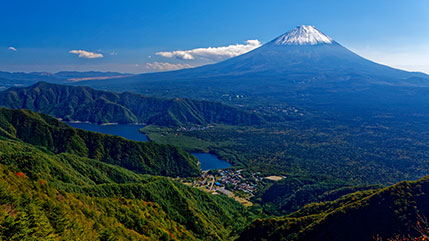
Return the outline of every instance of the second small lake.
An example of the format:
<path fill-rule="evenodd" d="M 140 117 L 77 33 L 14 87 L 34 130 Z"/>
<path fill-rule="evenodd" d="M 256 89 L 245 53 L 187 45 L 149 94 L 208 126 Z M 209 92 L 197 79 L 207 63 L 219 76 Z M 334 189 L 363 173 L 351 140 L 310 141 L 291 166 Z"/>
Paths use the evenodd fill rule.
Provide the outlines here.
<path fill-rule="evenodd" d="M 120 136 L 125 138 L 128 139 L 136 141 L 148 141 L 148 138 L 142 133 L 138 131 L 144 126 L 140 125 L 125 125 L 121 124 L 109 125 L 99 125 L 91 123 L 73 123 L 67 122 L 67 124 L 75 128 L 102 133 L 107 134 Z"/>
<path fill-rule="evenodd" d="M 224 160 L 219 159 L 216 155 L 209 153 L 190 153 L 197 157 L 200 162 L 200 166 L 203 171 L 205 171 L 217 169 L 222 169 L 227 168 L 231 166 L 231 164 Z"/>

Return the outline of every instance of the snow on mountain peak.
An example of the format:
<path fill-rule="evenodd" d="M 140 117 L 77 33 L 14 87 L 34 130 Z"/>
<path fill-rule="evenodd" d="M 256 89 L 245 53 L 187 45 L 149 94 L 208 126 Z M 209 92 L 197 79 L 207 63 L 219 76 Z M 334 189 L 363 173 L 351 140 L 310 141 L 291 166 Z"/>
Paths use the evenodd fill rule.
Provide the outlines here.
<path fill-rule="evenodd" d="M 273 41 L 276 45 L 307 45 L 328 44 L 332 44 L 334 41 L 329 37 L 324 34 L 315 28 L 314 26 L 302 25 L 282 35 Z"/>

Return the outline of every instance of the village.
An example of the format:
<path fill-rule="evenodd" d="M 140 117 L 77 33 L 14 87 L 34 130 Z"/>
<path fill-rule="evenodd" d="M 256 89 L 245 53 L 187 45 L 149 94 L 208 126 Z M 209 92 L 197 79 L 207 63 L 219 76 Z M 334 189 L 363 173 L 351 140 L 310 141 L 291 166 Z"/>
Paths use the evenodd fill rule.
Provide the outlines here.
<path fill-rule="evenodd" d="M 213 172 L 211 171 L 204 171 L 199 179 L 195 179 L 191 182 L 186 182 L 182 180 L 185 184 L 190 186 L 195 187 L 207 192 L 215 195 L 219 194 L 223 194 L 235 199 L 239 202 L 246 206 L 250 206 L 253 205 L 249 200 L 255 195 L 258 190 L 258 188 L 264 179 L 275 181 L 279 181 L 285 177 L 261 177 L 259 172 L 252 173 L 250 177 L 243 174 L 243 169 L 237 170 L 225 169 L 227 170 L 220 169 Z"/>

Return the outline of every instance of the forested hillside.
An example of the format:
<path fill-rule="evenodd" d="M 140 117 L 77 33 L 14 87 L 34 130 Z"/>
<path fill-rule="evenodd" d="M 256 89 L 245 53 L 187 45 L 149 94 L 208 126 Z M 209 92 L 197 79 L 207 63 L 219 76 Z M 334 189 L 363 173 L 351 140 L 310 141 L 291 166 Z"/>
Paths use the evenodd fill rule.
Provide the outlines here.
<path fill-rule="evenodd" d="M 88 87 L 79 87 L 51 84 L 44 82 L 40 82 L 29 87 L 17 88 L 19 87 L 11 88 L 0 93 L 0 106 L 17 109 L 23 108 L 42 113 L 48 114 L 66 120 L 88 121 L 94 123 L 100 124 L 105 123 L 141 123 L 154 124 L 164 126 L 175 126 L 206 125 L 210 123 L 221 123 L 237 125 L 259 125 L 266 121 L 259 115 L 237 108 L 213 102 L 203 101 L 196 101 L 182 98 L 170 99 L 163 99 L 143 96 L 128 92 L 118 93 L 94 90 Z"/>
<path fill-rule="evenodd" d="M 0 136 L 15 140 L 19 140 L 34 145 L 44 147 L 48 151 L 56 154 L 65 153 L 75 154 L 80 157 L 85 157 L 120 166 L 136 172 L 157 175 L 174 176 L 194 176 L 199 175 L 200 171 L 196 158 L 188 153 L 171 146 L 131 141 L 120 137 L 101 134 L 73 128 L 64 123 L 49 116 L 32 112 L 25 110 L 13 110 L 0 108 Z"/>
<path fill-rule="evenodd" d="M 2 240 L 138 240 L 195 240 L 194 235 L 176 222 L 171 220 L 157 203 L 121 198 L 99 198 L 81 194 L 73 194 L 59 190 L 44 180 L 33 180 L 20 172 L 16 172 L 4 166 L 0 165 L 0 219 L 0 236 Z"/>
<path fill-rule="evenodd" d="M 422 237 L 416 228 L 420 219 L 424 219 L 429 216 L 429 176 L 416 181 L 405 181 L 390 187 L 382 189 L 357 192 L 352 194 L 346 195 L 334 201 L 310 204 L 296 212 L 284 217 L 257 220 L 246 228 L 239 240 L 297 240 L 340 241 L 369 241 L 378 236 L 386 240 L 397 235 L 416 237 Z"/>

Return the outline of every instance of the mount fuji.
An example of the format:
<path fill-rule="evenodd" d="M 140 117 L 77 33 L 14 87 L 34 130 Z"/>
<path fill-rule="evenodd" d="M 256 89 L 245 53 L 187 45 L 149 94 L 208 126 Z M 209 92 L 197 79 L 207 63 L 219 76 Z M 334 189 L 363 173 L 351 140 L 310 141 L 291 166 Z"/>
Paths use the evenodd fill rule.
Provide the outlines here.
<path fill-rule="evenodd" d="M 418 73 L 412 73 L 396 69 L 370 61 L 352 52 L 321 32 L 313 26 L 302 25 L 280 36 L 260 47 L 252 51 L 216 64 L 208 65 L 196 68 L 164 73 L 141 75 L 143 78 L 154 75 L 161 80 L 163 76 L 173 75 L 177 77 L 183 78 L 231 76 L 244 75 L 251 75 L 274 76 L 280 74 L 284 75 L 289 74 L 327 74 L 334 73 L 368 75 L 387 76 L 401 79 L 413 76 L 426 77 L 426 75 Z"/>
<path fill-rule="evenodd" d="M 298 91 L 302 92 L 299 96 L 313 96 L 317 93 L 334 101 L 337 95 L 347 96 L 354 95 L 358 92 L 366 96 L 357 98 L 367 98 L 372 89 L 376 89 L 375 93 L 381 98 L 385 95 L 392 97 L 392 91 L 387 89 L 395 87 L 403 88 L 424 88 L 429 87 L 429 76 L 422 73 L 404 71 L 379 64 L 364 58 L 349 50 L 313 26 L 303 25 L 283 34 L 260 47 L 242 55 L 214 64 L 188 69 L 167 72 L 143 74 L 117 80 L 110 80 L 79 82 L 79 85 L 85 84 L 97 88 L 119 91 L 124 90 L 131 90 L 146 94 L 169 97 L 185 97 L 223 101 L 220 96 L 237 93 L 247 96 L 258 95 L 266 100 L 277 102 L 294 101 Z"/>

